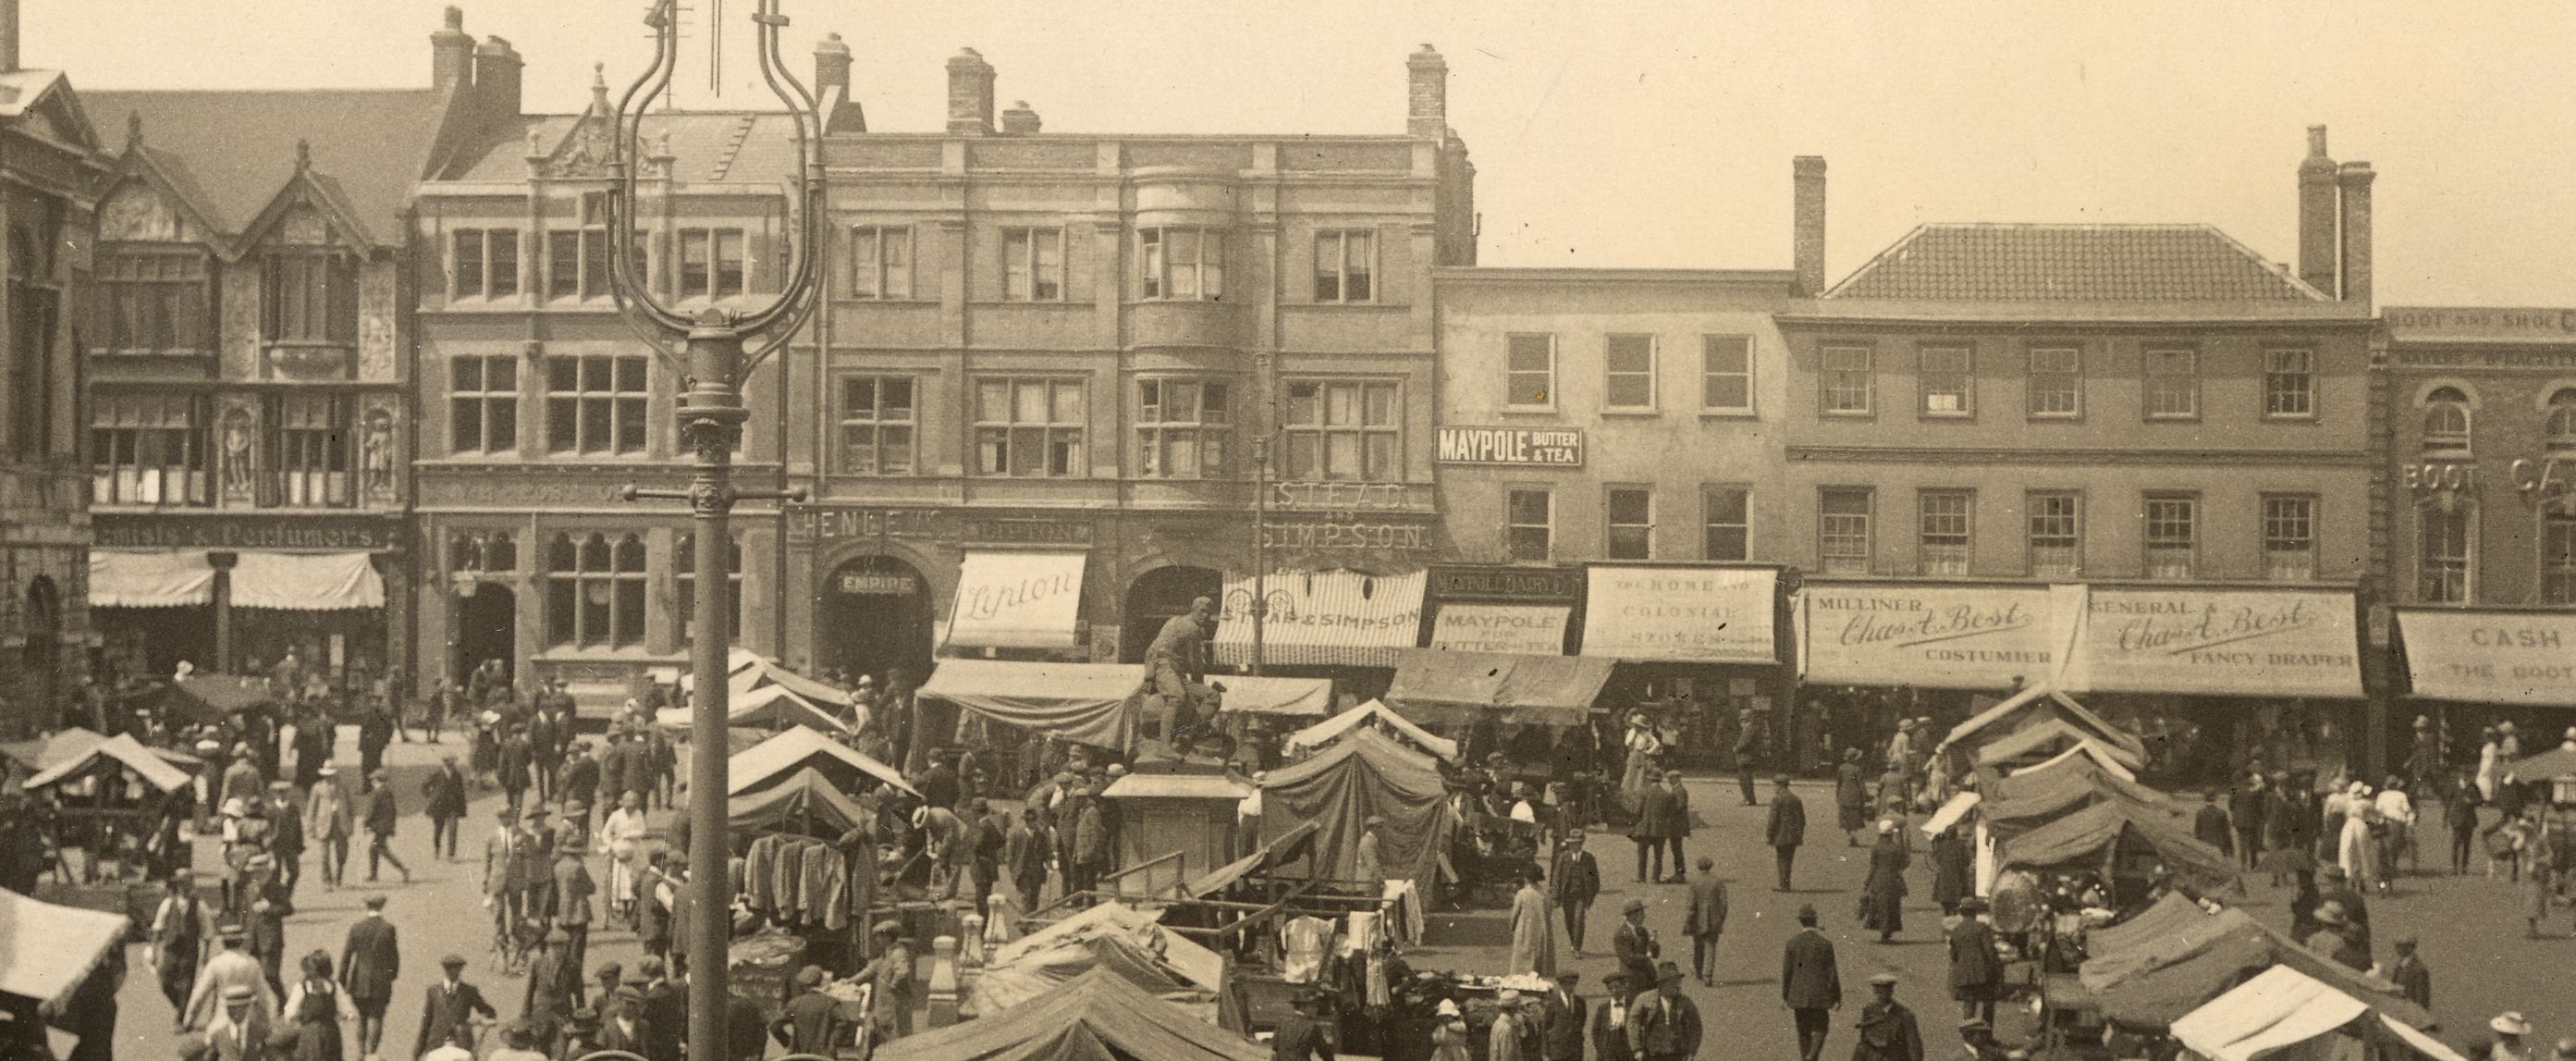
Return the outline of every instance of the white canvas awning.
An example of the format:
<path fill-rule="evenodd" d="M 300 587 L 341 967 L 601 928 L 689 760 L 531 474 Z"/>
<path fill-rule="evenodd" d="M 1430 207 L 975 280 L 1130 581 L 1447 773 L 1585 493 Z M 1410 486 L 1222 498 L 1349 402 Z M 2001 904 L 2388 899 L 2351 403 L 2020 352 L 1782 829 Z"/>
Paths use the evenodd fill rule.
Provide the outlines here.
<path fill-rule="evenodd" d="M 1373 700 L 1292 734 L 1286 743 L 1289 750 L 1320 748 L 1372 718 L 1378 718 L 1403 737 L 1418 744 L 1440 758 L 1454 761 L 1459 753 L 1456 742 L 1433 734 L 1399 715 L 1380 701 Z"/>
<path fill-rule="evenodd" d="M 183 607 L 208 604 L 212 598 L 214 571 L 202 551 L 155 550 L 149 551 L 91 550 L 90 557 L 89 598 L 92 606 L 140 608 Z"/>
<path fill-rule="evenodd" d="M 956 648 L 1075 648 L 1087 554 L 1078 552 L 1031 552 L 969 551 L 962 557 L 958 585 L 943 643 Z"/>
<path fill-rule="evenodd" d="M 366 552 L 301 553 L 241 551 L 231 574 L 231 602 L 234 607 L 311 611 L 381 608 L 385 603 L 384 587 Z"/>
<path fill-rule="evenodd" d="M 1398 652 L 1418 645 L 1426 573 L 1378 576 L 1351 570 L 1275 571 L 1260 581 L 1268 606 L 1263 622 L 1261 656 L 1270 665 L 1333 665 L 1393 667 Z M 1250 608 L 1256 584 L 1250 574 L 1228 574 L 1214 644 L 1217 661 L 1227 664 L 1249 664 L 1253 658 L 1254 641 Z"/>

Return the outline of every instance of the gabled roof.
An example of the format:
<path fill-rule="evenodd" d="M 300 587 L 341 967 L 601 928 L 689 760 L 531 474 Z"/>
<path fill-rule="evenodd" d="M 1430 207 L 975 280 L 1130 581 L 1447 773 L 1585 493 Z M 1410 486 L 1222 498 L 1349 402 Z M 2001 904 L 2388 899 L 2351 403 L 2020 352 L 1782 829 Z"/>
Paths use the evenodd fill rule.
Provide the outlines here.
<path fill-rule="evenodd" d="M 1944 223 L 1922 225 L 1829 290 L 1826 299 L 1998 302 L 2328 302 L 2333 300 L 2213 227 L 2202 224 L 2131 225 Z"/>
<path fill-rule="evenodd" d="M 1113 969 L 1096 968 L 1024 1004 L 973 1020 L 882 1044 L 875 1053 L 879 1061 L 1181 1061 L 1263 1061 L 1270 1051 L 1153 996 Z"/>
<path fill-rule="evenodd" d="M 32 114 L 50 117 L 45 130 L 50 137 L 77 149 L 94 150 L 98 148 L 96 133 L 67 77 L 62 71 L 21 69 L 0 74 L 0 119 L 15 121 Z"/>
<path fill-rule="evenodd" d="M 327 179 L 371 237 L 390 240 L 405 231 L 400 219 L 416 181 L 426 174 L 452 95 L 434 89 L 334 90 L 141 90 L 90 92 L 90 105 L 109 115 L 140 115 L 141 142 L 157 154 L 165 173 L 175 158 L 196 185 L 195 207 L 226 235 L 238 235 L 270 208 L 298 175 L 298 142 L 310 145 L 310 172 Z"/>

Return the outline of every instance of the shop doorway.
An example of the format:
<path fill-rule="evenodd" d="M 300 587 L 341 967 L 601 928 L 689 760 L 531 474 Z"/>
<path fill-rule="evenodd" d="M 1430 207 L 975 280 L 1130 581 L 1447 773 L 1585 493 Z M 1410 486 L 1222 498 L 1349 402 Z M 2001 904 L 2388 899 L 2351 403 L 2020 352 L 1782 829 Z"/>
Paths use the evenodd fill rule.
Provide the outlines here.
<path fill-rule="evenodd" d="M 1169 566 L 1147 572 L 1132 583 L 1124 602 L 1119 658 L 1125 663 L 1140 663 L 1154 638 L 1169 619 L 1187 612 L 1192 601 L 1199 596 L 1220 597 L 1224 580 L 1220 571 L 1199 567 Z"/>
<path fill-rule="evenodd" d="M 466 682 L 475 666 L 488 659 L 501 659 L 513 674 L 517 673 L 515 592 L 495 582 L 480 582 L 472 595 L 461 601 L 458 613 L 455 656 L 451 661 L 452 680 L 461 685 Z"/>
<path fill-rule="evenodd" d="M 862 555 L 841 563 L 817 589 L 816 661 L 826 672 L 838 671 L 845 681 L 867 675 L 884 684 L 899 669 L 916 685 L 928 673 L 932 651 L 932 609 L 926 580 L 908 563 L 886 555 Z"/>

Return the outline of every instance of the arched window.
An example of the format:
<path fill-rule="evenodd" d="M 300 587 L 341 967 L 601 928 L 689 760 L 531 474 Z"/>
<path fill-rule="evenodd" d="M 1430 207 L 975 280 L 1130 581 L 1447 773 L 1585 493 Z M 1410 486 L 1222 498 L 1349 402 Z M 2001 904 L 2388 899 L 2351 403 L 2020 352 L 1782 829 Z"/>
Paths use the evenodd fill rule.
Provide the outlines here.
<path fill-rule="evenodd" d="M 2470 447 L 2471 409 L 2466 394 L 2457 388 L 2444 386 L 2433 390 L 2424 399 L 2422 447 L 2427 451 L 2467 451 Z"/>
<path fill-rule="evenodd" d="M 2576 449 L 2576 388 L 2564 388 L 2553 393 L 2548 397 L 2545 430 L 2547 448 L 2555 450 Z"/>

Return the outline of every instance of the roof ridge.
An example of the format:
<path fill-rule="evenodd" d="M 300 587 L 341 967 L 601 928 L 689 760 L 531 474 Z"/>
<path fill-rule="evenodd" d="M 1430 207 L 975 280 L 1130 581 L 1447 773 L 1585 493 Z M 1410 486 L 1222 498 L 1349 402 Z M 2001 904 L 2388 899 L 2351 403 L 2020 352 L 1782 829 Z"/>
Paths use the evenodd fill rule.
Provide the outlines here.
<path fill-rule="evenodd" d="M 342 88 L 320 87 L 266 88 L 238 87 L 212 88 L 115 87 L 104 86 L 82 90 L 89 95 L 100 94 L 231 95 L 269 94 L 273 95 L 370 94 L 432 94 L 441 90 L 428 86 L 405 88 L 381 87 L 358 87 Z"/>

